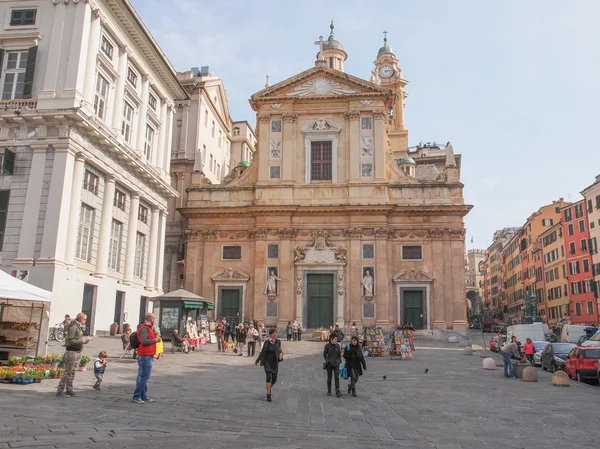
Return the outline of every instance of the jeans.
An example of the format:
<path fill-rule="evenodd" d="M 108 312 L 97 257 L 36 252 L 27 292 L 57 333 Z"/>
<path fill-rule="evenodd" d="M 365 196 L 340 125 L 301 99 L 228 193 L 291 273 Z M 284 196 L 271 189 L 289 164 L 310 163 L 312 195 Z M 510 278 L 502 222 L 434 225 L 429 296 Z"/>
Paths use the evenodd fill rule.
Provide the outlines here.
<path fill-rule="evenodd" d="M 223 338 L 222 336 L 216 336 L 218 345 L 218 352 L 220 352 L 224 351 Z"/>
<path fill-rule="evenodd" d="M 504 376 L 507 377 L 515 377 L 514 367 L 512 361 L 510 357 L 507 353 L 501 351 L 501 355 L 503 359 L 504 363 Z"/>
<path fill-rule="evenodd" d="M 147 383 L 151 375 L 152 367 L 154 359 L 153 356 L 138 356 L 138 373 L 136 383 L 136 388 L 132 399 L 141 399 L 145 401 L 148 399 L 147 394 Z"/>
<path fill-rule="evenodd" d="M 99 389 L 101 385 L 103 378 L 103 373 L 96 373 L 95 376 L 96 380 L 97 380 L 93 388 L 95 389 Z"/>
<path fill-rule="evenodd" d="M 335 388 L 336 392 L 339 391 L 339 366 L 335 366 L 335 367 L 328 364 L 327 365 L 326 367 L 327 371 L 327 389 L 329 393 L 331 391 L 331 387 L 332 377 L 335 376 L 334 383 L 335 381 Z"/>
<path fill-rule="evenodd" d="M 298 339 L 298 332 L 293 332 L 293 341 L 297 341 Z"/>
<path fill-rule="evenodd" d="M 349 387 L 352 391 L 355 391 L 355 386 L 358 380 L 358 373 L 356 369 L 352 368 L 348 368 L 348 373 L 350 382 Z"/>
<path fill-rule="evenodd" d="M 256 342 L 254 341 L 248 341 L 247 346 L 248 356 L 254 356 L 255 354 Z"/>
<path fill-rule="evenodd" d="M 534 364 L 534 360 L 533 359 L 534 355 L 532 354 L 526 354 L 526 357 L 529 362 L 529 363 L 533 365 Z"/>

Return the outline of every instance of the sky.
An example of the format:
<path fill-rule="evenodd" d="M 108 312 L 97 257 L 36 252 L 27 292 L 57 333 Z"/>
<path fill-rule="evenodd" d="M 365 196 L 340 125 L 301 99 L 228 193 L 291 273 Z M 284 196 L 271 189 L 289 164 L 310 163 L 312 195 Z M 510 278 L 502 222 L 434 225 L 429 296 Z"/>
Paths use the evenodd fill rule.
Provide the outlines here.
<path fill-rule="evenodd" d="M 232 120 L 247 120 L 254 126 L 257 120 L 249 105 L 248 97 L 264 88 L 267 73 L 274 84 L 314 66 L 319 35 L 328 36 L 330 20 L 334 19 L 336 36 L 348 54 L 345 72 L 368 80 L 385 30 L 408 84 L 405 117 L 410 146 L 422 141 L 452 142 L 455 153 L 462 154 L 461 179 L 466 203 L 475 206 L 465 218 L 468 248 L 486 249 L 491 243 L 494 231 L 507 226 L 519 226 L 540 207 L 560 198 L 573 201 L 581 199 L 580 193 L 600 172 L 600 153 L 594 140 L 600 117 L 600 27 L 596 26 L 600 11 L 600 1 L 518 0 L 424 0 L 366 1 L 176 0 L 130 0 L 177 71 L 208 65 L 225 83 Z"/>

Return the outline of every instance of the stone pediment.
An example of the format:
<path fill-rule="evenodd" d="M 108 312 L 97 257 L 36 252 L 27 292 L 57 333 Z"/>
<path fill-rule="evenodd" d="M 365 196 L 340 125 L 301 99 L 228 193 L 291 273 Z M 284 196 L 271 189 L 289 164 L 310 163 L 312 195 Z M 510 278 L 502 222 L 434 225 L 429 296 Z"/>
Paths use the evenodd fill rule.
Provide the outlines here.
<path fill-rule="evenodd" d="M 421 270 L 412 269 L 410 270 L 404 270 L 399 272 L 393 276 L 393 282 L 433 282 L 434 278 L 431 274 L 425 271 Z"/>
<path fill-rule="evenodd" d="M 241 270 L 234 269 L 230 268 L 226 268 L 228 269 L 221 270 L 212 275 L 211 278 L 213 281 L 226 282 L 234 282 L 232 281 L 241 282 L 246 282 L 250 280 L 250 276 L 246 273 Z"/>
<path fill-rule="evenodd" d="M 392 96 L 392 90 L 384 88 L 367 81 L 327 67 L 315 67 L 274 85 L 255 94 L 251 98 L 251 104 L 268 100 L 285 100 L 295 98 L 332 98 L 344 96 L 363 97 Z"/>
<path fill-rule="evenodd" d="M 346 264 L 347 260 L 347 254 L 346 249 L 332 245 L 328 240 L 329 234 L 322 230 L 312 231 L 313 240 L 308 245 L 304 246 L 299 245 L 294 247 L 294 263 L 299 264 Z"/>

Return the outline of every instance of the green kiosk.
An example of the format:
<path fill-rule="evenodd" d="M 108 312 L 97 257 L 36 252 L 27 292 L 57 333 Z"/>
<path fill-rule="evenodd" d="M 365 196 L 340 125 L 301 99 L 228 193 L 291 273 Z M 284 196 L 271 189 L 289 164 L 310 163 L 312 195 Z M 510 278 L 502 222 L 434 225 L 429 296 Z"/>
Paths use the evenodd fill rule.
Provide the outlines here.
<path fill-rule="evenodd" d="M 214 310 L 214 304 L 206 299 L 183 289 L 179 289 L 151 299 L 154 303 L 154 312 L 157 318 L 158 324 L 163 338 L 169 339 L 173 330 L 178 328 L 180 335 L 185 336 L 185 324 L 189 321 L 196 323 L 199 318 L 206 315 L 209 310 Z"/>

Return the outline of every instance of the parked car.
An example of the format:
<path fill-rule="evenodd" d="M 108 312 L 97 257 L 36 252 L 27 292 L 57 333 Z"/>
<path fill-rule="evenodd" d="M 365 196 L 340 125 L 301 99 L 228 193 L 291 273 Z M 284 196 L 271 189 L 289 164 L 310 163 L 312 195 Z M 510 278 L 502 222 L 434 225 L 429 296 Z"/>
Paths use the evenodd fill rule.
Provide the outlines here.
<path fill-rule="evenodd" d="M 552 372 L 564 368 L 564 363 L 571 351 L 577 345 L 570 343 L 549 343 L 542 352 L 541 359 L 541 365 L 544 370 L 549 370 Z"/>
<path fill-rule="evenodd" d="M 483 333 L 491 333 L 492 331 L 492 322 L 488 321 L 484 322 L 482 327 Z"/>
<path fill-rule="evenodd" d="M 598 361 L 600 358 L 600 347 L 575 347 L 570 353 L 567 359 L 564 363 L 565 371 L 570 377 L 575 378 L 580 382 L 584 379 L 598 379 Z"/>
<path fill-rule="evenodd" d="M 590 338 L 581 344 L 580 346 L 586 346 L 584 347 L 591 346 L 600 346 L 600 332 L 598 332 L 595 334 Z"/>
<path fill-rule="evenodd" d="M 549 343 L 546 341 L 534 341 L 533 343 L 535 348 L 535 352 L 533 358 L 533 362 L 534 366 L 538 367 L 541 366 L 541 355 L 543 351 Z"/>

